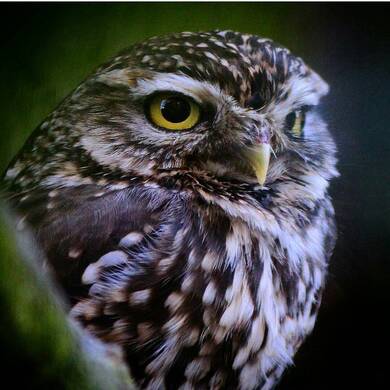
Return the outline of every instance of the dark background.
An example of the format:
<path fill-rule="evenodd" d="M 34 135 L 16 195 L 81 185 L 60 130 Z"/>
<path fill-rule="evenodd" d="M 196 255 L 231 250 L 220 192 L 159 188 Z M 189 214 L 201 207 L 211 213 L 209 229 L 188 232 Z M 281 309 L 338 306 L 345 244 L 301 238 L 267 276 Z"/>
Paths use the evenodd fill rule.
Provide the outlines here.
<path fill-rule="evenodd" d="M 342 176 L 331 185 L 338 219 L 339 239 L 330 268 L 327 290 L 315 330 L 296 357 L 295 364 L 283 379 L 280 389 L 338 389 L 383 388 L 388 383 L 390 312 L 389 222 L 390 76 L 390 7 L 386 4 L 358 4 L 202 3 L 179 4 L 139 3 L 130 4 L 0 4 L 0 78 L 0 166 L 1 172 L 29 134 L 50 111 L 98 65 L 120 49 L 151 36 L 176 31 L 230 29 L 267 36 L 284 45 L 303 58 L 329 82 L 332 91 L 323 103 L 323 112 L 339 146 L 339 169 Z"/>

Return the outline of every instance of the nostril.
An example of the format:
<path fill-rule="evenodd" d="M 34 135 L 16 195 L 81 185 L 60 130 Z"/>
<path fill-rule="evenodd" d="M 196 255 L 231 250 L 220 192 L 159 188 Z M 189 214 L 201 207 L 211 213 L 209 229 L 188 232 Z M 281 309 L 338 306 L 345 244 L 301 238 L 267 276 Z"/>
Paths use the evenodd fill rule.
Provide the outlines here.
<path fill-rule="evenodd" d="M 255 138 L 255 142 L 259 144 L 269 144 L 270 142 L 270 135 L 268 131 L 264 132 L 263 130 L 262 132 L 258 132 L 258 133 Z"/>

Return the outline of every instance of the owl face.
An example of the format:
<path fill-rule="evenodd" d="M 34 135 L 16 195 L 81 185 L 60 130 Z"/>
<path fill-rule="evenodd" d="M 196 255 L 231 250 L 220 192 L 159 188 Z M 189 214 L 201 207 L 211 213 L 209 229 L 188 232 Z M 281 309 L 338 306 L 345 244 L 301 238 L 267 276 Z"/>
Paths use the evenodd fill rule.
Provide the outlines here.
<path fill-rule="evenodd" d="M 61 177 L 80 175 L 79 166 L 72 166 L 69 150 L 87 156 L 85 164 L 102 170 L 116 173 L 117 177 L 135 176 L 148 177 L 175 171 L 185 171 L 209 176 L 217 180 L 259 183 L 263 186 L 282 179 L 314 173 L 327 179 L 334 173 L 334 146 L 323 122 L 313 109 L 328 90 L 326 83 L 299 59 L 267 39 L 227 31 L 215 33 L 187 33 L 175 34 L 162 38 L 152 38 L 121 53 L 111 61 L 103 65 L 76 90 L 41 127 L 50 129 L 51 149 L 55 143 L 55 152 L 51 153 L 46 164 Z"/>

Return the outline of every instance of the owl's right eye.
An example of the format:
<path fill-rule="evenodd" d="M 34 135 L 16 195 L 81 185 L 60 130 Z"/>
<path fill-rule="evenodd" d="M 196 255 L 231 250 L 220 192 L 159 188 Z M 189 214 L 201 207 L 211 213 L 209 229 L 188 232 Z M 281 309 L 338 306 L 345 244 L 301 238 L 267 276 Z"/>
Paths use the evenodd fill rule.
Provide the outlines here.
<path fill-rule="evenodd" d="M 187 130 L 192 128 L 199 122 L 201 114 L 199 105 L 189 97 L 183 95 L 166 93 L 153 95 L 146 104 L 146 113 L 150 121 L 157 126 L 164 129 L 174 131 Z"/>
<path fill-rule="evenodd" d="M 295 137 L 301 137 L 302 135 L 305 122 L 306 113 L 308 109 L 307 107 L 303 107 L 302 109 L 289 113 L 286 118 L 285 125 L 286 129 Z"/>

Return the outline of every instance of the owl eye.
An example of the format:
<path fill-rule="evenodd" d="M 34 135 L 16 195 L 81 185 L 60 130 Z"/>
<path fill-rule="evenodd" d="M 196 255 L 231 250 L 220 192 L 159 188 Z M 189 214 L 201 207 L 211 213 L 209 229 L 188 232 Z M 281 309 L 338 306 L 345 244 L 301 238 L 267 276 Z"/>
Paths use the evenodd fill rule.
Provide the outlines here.
<path fill-rule="evenodd" d="M 286 116 L 286 129 L 292 133 L 294 137 L 301 137 L 305 122 L 305 112 L 304 110 L 300 110 L 298 111 L 292 112 Z"/>
<path fill-rule="evenodd" d="M 152 123 L 161 128 L 174 131 L 183 130 L 187 130 L 195 126 L 199 122 L 200 116 L 200 107 L 190 98 L 182 95 L 172 94 L 164 94 L 166 93 L 154 95 L 148 102 L 146 107 L 147 115 Z"/>

